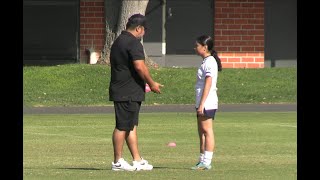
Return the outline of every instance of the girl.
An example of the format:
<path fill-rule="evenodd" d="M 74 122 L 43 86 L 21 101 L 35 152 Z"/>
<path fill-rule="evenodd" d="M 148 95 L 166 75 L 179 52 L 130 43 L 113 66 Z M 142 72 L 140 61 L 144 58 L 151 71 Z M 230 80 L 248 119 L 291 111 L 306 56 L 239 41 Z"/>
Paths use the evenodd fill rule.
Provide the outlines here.
<path fill-rule="evenodd" d="M 211 37 L 206 35 L 202 35 L 196 39 L 195 50 L 197 54 L 203 58 L 203 61 L 197 72 L 197 79 L 195 87 L 196 95 L 196 105 L 195 105 L 197 116 L 197 121 L 198 131 L 200 142 L 200 154 L 198 163 L 191 169 L 198 170 L 207 170 L 211 169 L 211 163 L 213 155 L 215 144 L 213 129 L 213 122 L 218 105 L 217 89 L 216 85 L 217 83 L 218 71 L 222 70 L 221 62 L 215 51 L 213 49 L 213 41 Z"/>

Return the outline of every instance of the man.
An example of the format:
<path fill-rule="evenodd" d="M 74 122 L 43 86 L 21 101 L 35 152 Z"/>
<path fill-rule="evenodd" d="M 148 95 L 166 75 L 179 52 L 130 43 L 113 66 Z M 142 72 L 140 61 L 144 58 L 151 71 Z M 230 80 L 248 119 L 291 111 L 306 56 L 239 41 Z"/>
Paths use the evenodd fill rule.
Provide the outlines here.
<path fill-rule="evenodd" d="M 145 64 L 144 50 L 140 40 L 144 35 L 146 30 L 146 17 L 140 14 L 135 14 L 130 17 L 126 25 L 126 30 L 121 32 L 118 38 L 114 42 L 111 48 L 110 58 L 111 70 L 111 79 L 109 89 L 109 100 L 114 102 L 116 125 L 112 137 L 114 152 L 114 160 L 112 163 L 112 170 L 116 171 L 121 170 L 131 171 L 138 170 L 152 170 L 153 166 L 146 160 L 141 157 L 138 148 L 137 129 L 141 102 L 145 100 L 145 87 L 147 82 L 152 92 L 160 94 L 161 93 L 160 88 L 162 85 L 154 81 L 151 76 L 148 69 Z M 124 141 L 126 142 L 133 159 L 133 164 L 132 166 L 126 161 L 122 157 Z"/>

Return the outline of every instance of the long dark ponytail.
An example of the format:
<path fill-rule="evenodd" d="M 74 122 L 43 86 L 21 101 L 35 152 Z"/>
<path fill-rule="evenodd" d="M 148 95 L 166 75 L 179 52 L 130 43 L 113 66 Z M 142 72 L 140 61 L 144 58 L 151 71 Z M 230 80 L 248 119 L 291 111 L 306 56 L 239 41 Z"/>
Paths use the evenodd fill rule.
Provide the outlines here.
<path fill-rule="evenodd" d="M 211 53 L 211 54 L 215 59 L 217 63 L 218 67 L 218 71 L 222 71 L 222 67 L 221 60 L 218 55 L 216 51 L 213 48 L 213 40 L 210 36 L 204 35 L 200 36 L 196 39 L 197 42 L 203 46 L 207 45 L 208 49 Z"/>
<path fill-rule="evenodd" d="M 212 49 L 210 52 L 211 52 L 211 54 L 216 60 L 218 67 L 218 71 L 222 71 L 222 67 L 221 60 L 217 54 L 217 52 L 216 51 Z"/>

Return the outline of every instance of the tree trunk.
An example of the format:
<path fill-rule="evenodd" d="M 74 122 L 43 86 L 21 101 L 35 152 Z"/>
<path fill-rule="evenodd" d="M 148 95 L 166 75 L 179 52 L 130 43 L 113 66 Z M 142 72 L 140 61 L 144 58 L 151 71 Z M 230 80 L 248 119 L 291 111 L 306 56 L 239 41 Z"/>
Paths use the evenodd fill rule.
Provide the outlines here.
<path fill-rule="evenodd" d="M 104 48 L 102 52 L 102 57 L 101 55 L 102 61 L 99 62 L 102 63 L 110 64 L 110 59 L 109 61 L 111 45 L 114 41 L 115 40 L 118 27 L 117 24 L 118 24 L 119 12 L 121 8 L 121 4 L 122 4 L 121 0 L 105 0 L 104 3 L 105 10 L 106 30 L 106 36 Z"/>
<path fill-rule="evenodd" d="M 110 51 L 112 44 L 114 41 L 121 33 L 125 28 L 128 19 L 131 15 L 139 13 L 145 15 L 145 13 L 149 0 L 105 0 L 105 6 L 106 28 L 106 39 L 104 48 L 102 56 L 103 62 L 109 65 L 110 63 Z M 155 64 L 150 58 L 149 59 L 146 53 L 145 54 L 146 60 L 146 64 L 149 66 L 156 66 L 156 62 Z"/>
<path fill-rule="evenodd" d="M 145 12 L 148 4 L 148 0 L 123 0 L 122 3 L 120 14 L 118 20 L 118 28 L 116 36 L 119 36 L 121 32 L 121 31 L 125 30 L 125 27 L 129 17 L 134 14 L 141 13 L 139 14 L 145 15 Z"/>

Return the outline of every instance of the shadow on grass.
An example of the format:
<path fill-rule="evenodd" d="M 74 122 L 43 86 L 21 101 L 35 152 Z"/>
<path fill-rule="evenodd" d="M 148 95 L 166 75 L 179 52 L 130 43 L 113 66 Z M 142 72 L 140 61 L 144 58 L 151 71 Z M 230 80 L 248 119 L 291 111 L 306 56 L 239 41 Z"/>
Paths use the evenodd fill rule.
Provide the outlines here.
<path fill-rule="evenodd" d="M 181 167 L 183 168 L 173 167 L 163 167 L 155 166 L 157 167 L 153 167 L 153 169 L 191 169 L 189 168 L 185 168 Z"/>
<path fill-rule="evenodd" d="M 75 170 L 104 170 L 106 169 L 92 168 L 88 168 L 74 167 L 67 167 L 63 168 L 57 168 L 55 169 L 60 169 Z"/>
<path fill-rule="evenodd" d="M 111 170 L 111 168 L 109 169 L 110 168 L 105 169 L 95 168 L 90 168 L 74 167 L 66 167 L 64 168 L 55 168 L 58 169 L 75 170 Z M 189 168 L 183 168 L 169 167 L 165 167 L 155 166 L 157 167 L 153 167 L 153 169 L 191 169 Z"/>

